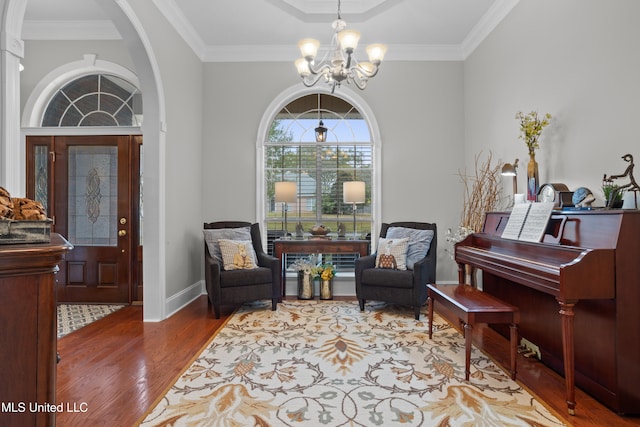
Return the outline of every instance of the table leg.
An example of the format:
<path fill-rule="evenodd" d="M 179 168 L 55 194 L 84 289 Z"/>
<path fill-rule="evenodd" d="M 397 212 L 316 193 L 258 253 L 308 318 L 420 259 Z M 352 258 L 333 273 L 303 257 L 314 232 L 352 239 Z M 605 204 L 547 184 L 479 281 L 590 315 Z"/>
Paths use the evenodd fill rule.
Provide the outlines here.
<path fill-rule="evenodd" d="M 428 305 L 428 327 L 429 339 L 432 339 L 433 316 L 433 298 L 429 295 L 427 299 Z"/>
<path fill-rule="evenodd" d="M 472 344 L 472 337 L 473 325 L 469 324 L 470 323 L 465 323 L 464 327 L 465 343 L 465 380 L 469 381 L 470 373 L 470 360 Z"/>

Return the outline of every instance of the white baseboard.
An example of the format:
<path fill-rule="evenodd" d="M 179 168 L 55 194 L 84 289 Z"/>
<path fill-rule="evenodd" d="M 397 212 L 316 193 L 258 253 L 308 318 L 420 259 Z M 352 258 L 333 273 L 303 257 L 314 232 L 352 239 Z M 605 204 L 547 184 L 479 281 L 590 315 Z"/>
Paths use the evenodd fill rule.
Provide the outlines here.
<path fill-rule="evenodd" d="M 202 295 L 206 293 L 205 284 L 204 280 L 200 280 L 182 291 L 166 299 L 165 304 L 165 313 L 167 313 L 166 318 L 168 318 Z"/>

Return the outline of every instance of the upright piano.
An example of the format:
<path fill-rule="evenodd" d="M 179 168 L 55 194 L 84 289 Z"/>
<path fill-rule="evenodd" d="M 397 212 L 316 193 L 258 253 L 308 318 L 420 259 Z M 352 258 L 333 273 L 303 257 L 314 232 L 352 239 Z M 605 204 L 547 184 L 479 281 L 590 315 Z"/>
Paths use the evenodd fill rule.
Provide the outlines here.
<path fill-rule="evenodd" d="M 576 385 L 616 412 L 623 414 L 640 414 L 640 210 L 602 210 L 584 211 L 554 211 L 542 243 L 535 243 L 500 238 L 509 217 L 509 212 L 491 212 L 486 214 L 482 232 L 473 234 L 455 245 L 455 259 L 458 264 L 460 283 L 464 280 L 466 265 L 481 270 L 482 290 L 518 307 L 521 313 L 519 328 L 520 335 L 539 347 L 542 361 L 565 377 L 568 411 L 574 415 Z M 495 324 L 494 328 L 506 336 L 507 331 Z"/>

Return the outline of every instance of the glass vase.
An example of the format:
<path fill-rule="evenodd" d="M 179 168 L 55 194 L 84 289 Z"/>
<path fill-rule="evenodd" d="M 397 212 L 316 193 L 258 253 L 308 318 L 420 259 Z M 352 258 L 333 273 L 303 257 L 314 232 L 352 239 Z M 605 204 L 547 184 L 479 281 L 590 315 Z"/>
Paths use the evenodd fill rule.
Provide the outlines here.
<path fill-rule="evenodd" d="M 535 158 L 535 153 L 530 153 L 530 158 L 529 162 L 527 166 L 527 200 L 533 202 L 537 201 L 537 196 L 539 188 L 538 164 Z"/>
<path fill-rule="evenodd" d="M 311 273 L 303 271 L 298 271 L 298 299 L 308 300 L 313 298 L 313 286 Z"/>
<path fill-rule="evenodd" d="M 322 280 L 320 284 L 320 299 L 323 300 L 331 300 L 333 297 L 333 281 L 334 280 L 331 279 L 327 280 Z"/>

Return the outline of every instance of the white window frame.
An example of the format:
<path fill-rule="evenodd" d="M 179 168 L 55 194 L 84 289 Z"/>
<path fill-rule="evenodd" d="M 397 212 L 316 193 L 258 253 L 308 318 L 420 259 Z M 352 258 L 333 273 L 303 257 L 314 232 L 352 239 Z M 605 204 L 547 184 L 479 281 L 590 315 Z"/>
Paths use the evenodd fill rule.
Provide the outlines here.
<path fill-rule="evenodd" d="M 296 99 L 307 95 L 320 93 L 339 97 L 350 103 L 358 110 L 369 127 L 372 145 L 372 159 L 373 163 L 371 197 L 371 227 L 372 248 L 376 247 L 377 240 L 381 223 L 381 178 L 380 167 L 381 139 L 378 124 L 373 112 L 363 98 L 353 91 L 343 86 L 339 89 L 339 93 L 331 94 L 330 87 L 316 87 L 308 88 L 301 85 L 295 85 L 280 93 L 267 107 L 259 125 L 256 142 L 256 217 L 261 226 L 263 246 L 267 248 L 266 218 L 267 214 L 266 209 L 265 178 L 265 144 L 271 124 L 282 109 L 291 102 Z"/>

